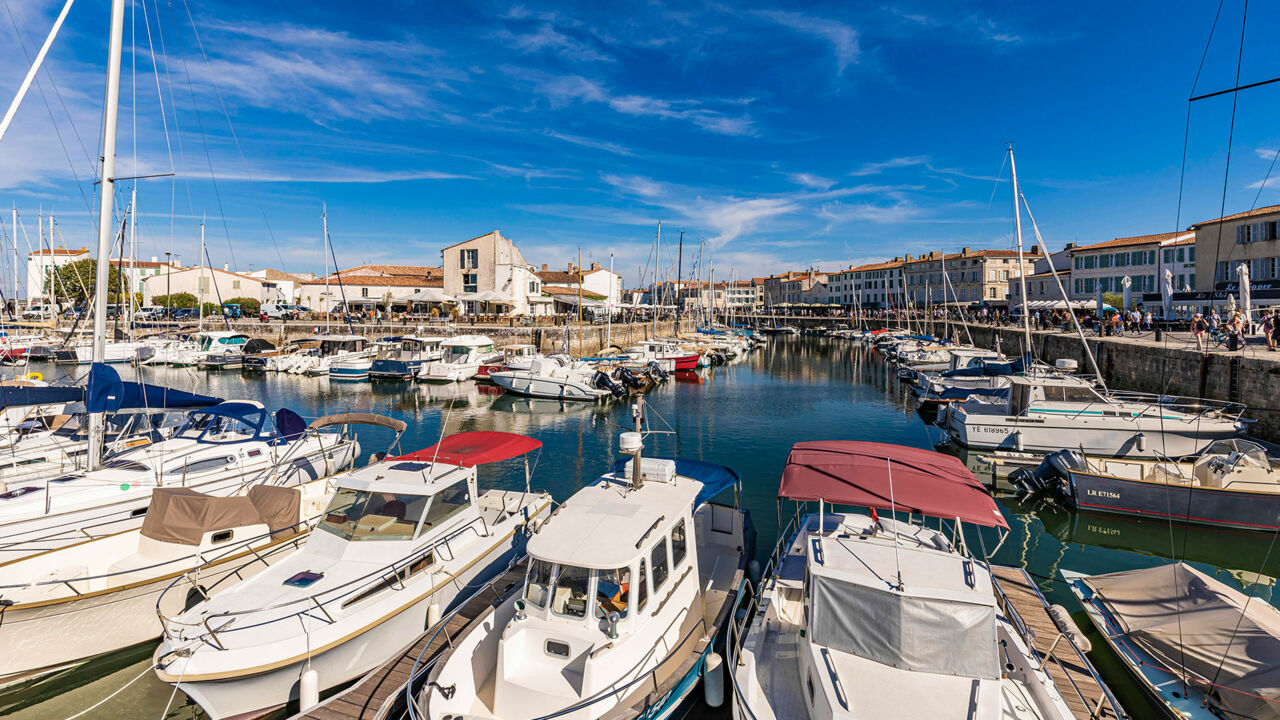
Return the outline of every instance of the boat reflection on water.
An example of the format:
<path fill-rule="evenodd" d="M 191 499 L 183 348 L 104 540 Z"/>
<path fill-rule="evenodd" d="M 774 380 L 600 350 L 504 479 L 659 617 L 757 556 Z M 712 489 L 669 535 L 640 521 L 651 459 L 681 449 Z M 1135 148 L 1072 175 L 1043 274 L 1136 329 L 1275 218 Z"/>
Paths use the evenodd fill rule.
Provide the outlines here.
<path fill-rule="evenodd" d="M 1061 542 L 1132 552 L 1167 559 L 1207 564 L 1224 570 L 1245 587 L 1257 582 L 1258 589 L 1273 587 L 1280 574 L 1280 552 L 1273 552 L 1271 535 L 1217 529 L 1199 525 L 1117 515 L 1076 512 L 1047 501 L 1027 502 L 1023 499 L 1004 497 L 1000 501 L 1015 514 L 1029 514 L 1039 519 L 1048 533 Z"/>
<path fill-rule="evenodd" d="M 673 372 L 674 381 L 678 383 L 689 384 L 702 384 L 706 380 L 695 370 L 682 370 Z"/>

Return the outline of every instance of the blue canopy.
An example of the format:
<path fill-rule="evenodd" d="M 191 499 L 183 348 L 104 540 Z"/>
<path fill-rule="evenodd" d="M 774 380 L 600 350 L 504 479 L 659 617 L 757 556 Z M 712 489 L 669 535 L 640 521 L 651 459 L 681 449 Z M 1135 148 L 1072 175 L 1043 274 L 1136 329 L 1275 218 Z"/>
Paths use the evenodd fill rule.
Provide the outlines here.
<path fill-rule="evenodd" d="M 965 368 L 941 372 L 941 377 L 969 377 L 1002 376 L 1021 374 L 1024 369 L 1023 358 L 1007 362 L 991 362 L 979 359 L 975 364 Z"/>
<path fill-rule="evenodd" d="M 79 386 L 54 386 L 40 387 L 0 386 L 0 408 L 54 404 L 59 404 L 80 401 L 84 399 L 84 388 Z"/>
<path fill-rule="evenodd" d="M 701 505 L 730 487 L 740 483 L 740 475 L 730 468 L 703 461 L 682 458 L 660 457 L 654 459 L 674 460 L 677 474 L 700 481 L 703 485 L 696 498 L 695 505 Z M 622 458 L 615 461 L 611 471 L 615 475 L 624 471 L 629 458 Z"/>
<path fill-rule="evenodd" d="M 40 388 L 44 390 L 72 390 L 78 394 L 73 398 L 61 402 L 84 401 L 88 412 L 115 412 L 124 408 L 160 409 L 206 407 L 221 403 L 222 399 L 144 383 L 122 381 L 114 368 L 102 363 L 95 363 L 91 367 L 85 387 L 71 386 L 64 388 Z M 59 402 L 53 400 L 41 402 Z"/>

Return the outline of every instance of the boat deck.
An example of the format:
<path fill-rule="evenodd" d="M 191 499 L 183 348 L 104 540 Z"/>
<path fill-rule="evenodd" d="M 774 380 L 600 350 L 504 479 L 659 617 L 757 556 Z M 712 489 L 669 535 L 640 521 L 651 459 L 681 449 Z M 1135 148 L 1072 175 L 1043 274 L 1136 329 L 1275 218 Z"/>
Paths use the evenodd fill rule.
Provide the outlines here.
<path fill-rule="evenodd" d="M 409 681 L 415 660 L 421 655 L 424 661 L 438 654 L 463 632 L 470 622 L 501 598 L 510 587 L 523 581 L 526 567 L 523 562 L 508 570 L 487 589 L 478 592 L 463 605 L 446 623 L 446 631 L 437 634 L 432 630 L 423 634 L 389 661 L 371 672 L 344 691 L 325 700 L 309 710 L 294 716 L 291 720 L 367 720 L 398 717 L 397 706 L 403 708 L 405 686 Z"/>
<path fill-rule="evenodd" d="M 1034 637 L 1033 648 L 1041 658 L 1052 648 L 1052 656 L 1046 667 L 1061 694 L 1078 720 L 1127 717 L 1119 707 L 1111 693 L 1101 683 L 1089 660 L 1082 653 L 1077 653 L 1065 638 L 1053 646 L 1060 633 L 1049 613 L 1047 603 L 1028 574 L 1021 568 L 991 565 L 992 575 L 1022 621 Z"/>

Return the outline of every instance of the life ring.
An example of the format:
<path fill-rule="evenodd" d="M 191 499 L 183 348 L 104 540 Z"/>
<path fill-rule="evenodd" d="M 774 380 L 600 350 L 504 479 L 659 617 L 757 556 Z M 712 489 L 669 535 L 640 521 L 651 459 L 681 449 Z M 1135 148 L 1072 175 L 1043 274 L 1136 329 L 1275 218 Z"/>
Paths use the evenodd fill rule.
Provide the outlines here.
<path fill-rule="evenodd" d="M 24 379 L 38 381 L 42 381 L 43 377 L 41 373 L 37 372 L 29 372 L 24 375 Z"/>

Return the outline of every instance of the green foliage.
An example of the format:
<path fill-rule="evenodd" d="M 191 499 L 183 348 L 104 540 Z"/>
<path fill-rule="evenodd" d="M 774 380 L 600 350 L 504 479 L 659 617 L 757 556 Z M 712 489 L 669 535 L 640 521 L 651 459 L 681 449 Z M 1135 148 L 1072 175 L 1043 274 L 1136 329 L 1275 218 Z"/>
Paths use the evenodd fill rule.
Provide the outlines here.
<path fill-rule="evenodd" d="M 218 304 L 210 302 L 203 303 L 203 315 L 207 317 L 214 315 L 219 315 L 223 312 Z"/>
<path fill-rule="evenodd" d="M 260 301 L 252 298 L 244 297 L 235 297 L 227 300 L 224 304 L 240 304 L 242 316 L 246 317 L 257 316 L 260 312 Z"/>
<path fill-rule="evenodd" d="M 1118 293 L 1104 293 L 1103 298 L 1104 304 L 1123 310 L 1125 309 L 1123 302 L 1123 295 Z"/>
<path fill-rule="evenodd" d="M 60 301 L 69 298 L 74 304 L 81 304 L 92 300 L 96 286 L 97 261 L 91 258 L 65 264 L 54 269 L 45 280 L 44 293 L 56 295 Z M 119 267 L 111 266 L 108 273 L 108 302 L 117 302 L 116 297 L 121 286 L 122 279 Z"/>
<path fill-rule="evenodd" d="M 190 293 L 181 292 L 170 295 L 163 295 L 153 296 L 152 300 L 152 304 L 168 308 L 196 308 L 198 304 L 196 296 Z"/>

